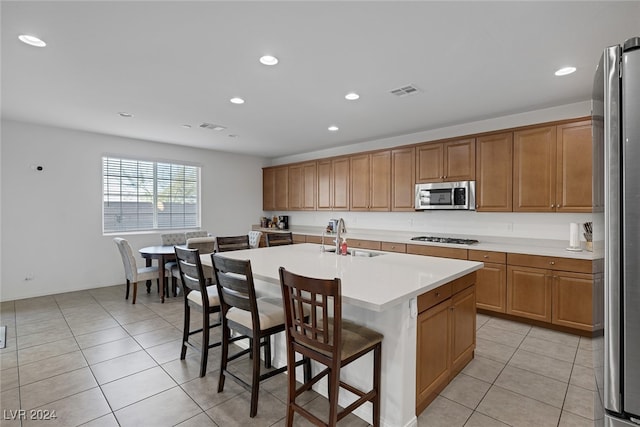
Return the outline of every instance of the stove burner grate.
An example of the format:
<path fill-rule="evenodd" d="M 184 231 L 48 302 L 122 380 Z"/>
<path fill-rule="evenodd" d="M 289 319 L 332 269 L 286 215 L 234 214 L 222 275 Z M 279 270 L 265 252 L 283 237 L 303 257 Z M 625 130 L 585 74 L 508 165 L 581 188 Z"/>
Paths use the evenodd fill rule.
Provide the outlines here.
<path fill-rule="evenodd" d="M 422 236 L 421 236 L 411 238 L 411 240 L 418 241 L 433 242 L 440 243 L 459 244 L 470 245 L 478 243 L 478 240 L 472 239 L 451 238 L 447 237 Z"/>

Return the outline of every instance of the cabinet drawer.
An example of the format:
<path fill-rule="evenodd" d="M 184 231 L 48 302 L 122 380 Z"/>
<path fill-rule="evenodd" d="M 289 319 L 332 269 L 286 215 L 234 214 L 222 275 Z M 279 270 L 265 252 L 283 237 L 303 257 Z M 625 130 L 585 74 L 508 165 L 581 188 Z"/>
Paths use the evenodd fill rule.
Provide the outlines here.
<path fill-rule="evenodd" d="M 452 283 L 448 283 L 437 288 L 418 296 L 418 312 L 420 313 L 430 308 L 451 297 L 452 293 Z"/>
<path fill-rule="evenodd" d="M 381 244 L 381 250 L 391 252 L 395 252 L 406 253 L 406 244 L 399 243 L 383 242 Z"/>
<path fill-rule="evenodd" d="M 421 245 L 416 245 L 409 244 L 407 247 L 407 253 L 428 256 L 433 256 L 438 257 L 458 259 L 467 260 L 468 258 L 467 249 L 462 249 L 442 247 L 431 246 Z"/>
<path fill-rule="evenodd" d="M 591 260 L 584 260 L 568 258 L 530 255 L 509 253 L 507 257 L 507 264 L 510 265 L 522 266 L 555 270 L 576 272 L 585 273 L 592 273 L 593 268 Z"/>
<path fill-rule="evenodd" d="M 468 250 L 468 259 L 474 261 L 495 263 L 500 264 L 506 264 L 506 253 L 502 252 L 487 251 L 473 250 Z"/>
<path fill-rule="evenodd" d="M 307 235 L 306 238 L 306 243 L 314 243 L 318 244 L 322 243 L 322 237 L 320 236 L 315 236 Z M 332 244 L 333 242 L 333 240 L 328 238 L 325 238 L 325 243 L 328 244 Z"/>
<path fill-rule="evenodd" d="M 306 238 L 305 235 L 301 234 L 294 234 L 292 235 L 293 239 L 293 242 L 296 243 L 304 243 L 306 242 Z"/>
<path fill-rule="evenodd" d="M 381 250 L 381 245 L 379 241 L 364 240 L 356 239 L 347 239 L 347 244 L 349 247 L 356 248 L 376 250 Z"/>

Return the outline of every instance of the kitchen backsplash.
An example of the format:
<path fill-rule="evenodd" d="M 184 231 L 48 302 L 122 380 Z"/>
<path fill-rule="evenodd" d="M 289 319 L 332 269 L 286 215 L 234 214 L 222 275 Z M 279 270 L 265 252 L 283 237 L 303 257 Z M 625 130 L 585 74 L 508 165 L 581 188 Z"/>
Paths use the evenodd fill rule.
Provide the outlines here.
<path fill-rule="evenodd" d="M 468 211 L 390 212 L 341 212 L 319 211 L 307 212 L 273 212 L 268 214 L 275 215 L 288 214 L 290 226 L 326 226 L 330 218 L 344 218 L 347 230 L 351 227 L 359 229 L 402 231 L 416 232 L 421 234 L 429 233 L 486 236 L 568 240 L 570 223 L 574 222 L 581 223 L 593 220 L 593 214 L 559 213 L 481 213 Z M 597 238 L 598 230 L 594 230 L 594 238 Z"/>

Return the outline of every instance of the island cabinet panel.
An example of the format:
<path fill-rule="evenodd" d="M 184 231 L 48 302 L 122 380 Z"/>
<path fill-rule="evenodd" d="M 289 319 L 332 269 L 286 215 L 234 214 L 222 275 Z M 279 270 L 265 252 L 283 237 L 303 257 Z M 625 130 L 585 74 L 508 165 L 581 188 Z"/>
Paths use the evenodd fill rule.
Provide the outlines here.
<path fill-rule="evenodd" d="M 391 150 L 391 211 L 415 211 L 415 199 L 414 195 L 415 189 L 415 149 L 412 147 L 408 148 Z"/>
<path fill-rule="evenodd" d="M 554 272 L 552 287 L 552 296 L 553 300 L 552 315 L 552 323 L 555 324 L 588 331 L 592 331 L 594 326 L 593 315 L 593 294 L 594 280 L 592 274 L 562 272 Z"/>
<path fill-rule="evenodd" d="M 506 253 L 502 252 L 469 250 L 469 260 L 484 262 L 484 267 L 477 271 L 476 288 L 476 303 L 477 307 L 487 310 L 504 313 L 506 312 L 506 282 L 507 278 L 506 269 Z"/>
<path fill-rule="evenodd" d="M 557 137 L 556 208 L 556 212 L 592 212 L 592 173 L 593 169 L 592 154 L 592 142 L 591 121 L 581 121 L 557 126 Z"/>
<path fill-rule="evenodd" d="M 476 339 L 475 273 L 471 273 L 419 296 L 418 301 L 417 332 L 416 363 L 416 415 L 420 414 L 473 357 Z"/>
<path fill-rule="evenodd" d="M 489 135 L 477 138 L 476 145 L 476 210 L 482 212 L 509 212 L 513 210 L 513 193 L 512 189 L 513 181 L 513 131 L 499 134 Z"/>
<path fill-rule="evenodd" d="M 517 212 L 555 212 L 556 174 L 556 126 L 546 126 L 514 132 L 514 160 L 513 183 L 513 210 Z"/>
<path fill-rule="evenodd" d="M 466 138 L 452 141 L 429 143 L 421 145 L 416 148 L 416 181 L 420 183 L 473 180 L 475 180 L 475 138 Z"/>
<path fill-rule="evenodd" d="M 345 211 L 349 210 L 349 157 L 338 158 L 319 160 L 317 163 L 317 210 L 336 210 Z"/>
<path fill-rule="evenodd" d="M 506 310 L 507 314 L 528 318 L 550 323 L 551 321 L 551 309 L 552 297 L 551 288 L 552 280 L 548 270 L 536 268 L 516 266 L 507 266 L 507 305 Z"/>
<path fill-rule="evenodd" d="M 408 244 L 407 247 L 406 252 L 410 254 L 415 254 L 419 255 L 440 257 L 447 258 L 461 259 L 468 260 L 468 254 L 466 249 L 451 248 L 445 247 L 432 246 L 422 245 Z"/>
<path fill-rule="evenodd" d="M 385 242 L 381 242 L 381 250 L 389 252 L 393 252 L 406 253 L 406 244 L 399 243 Z"/>

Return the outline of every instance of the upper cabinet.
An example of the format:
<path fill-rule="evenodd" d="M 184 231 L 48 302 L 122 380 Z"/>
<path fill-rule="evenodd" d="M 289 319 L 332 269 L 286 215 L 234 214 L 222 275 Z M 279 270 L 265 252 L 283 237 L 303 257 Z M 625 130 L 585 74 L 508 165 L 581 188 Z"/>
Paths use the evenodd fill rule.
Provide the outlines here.
<path fill-rule="evenodd" d="M 487 212 L 507 212 L 512 211 L 512 182 L 513 160 L 513 132 L 508 132 L 478 137 L 476 144 L 476 210 Z"/>
<path fill-rule="evenodd" d="M 336 210 L 345 211 L 349 210 L 349 179 L 350 161 L 349 157 L 339 157 L 341 158 L 325 159 L 317 161 L 317 210 Z"/>
<path fill-rule="evenodd" d="M 476 173 L 475 168 L 476 163 L 475 158 L 475 138 L 463 139 L 432 143 L 423 144 L 416 147 L 416 182 L 418 183 L 463 181 L 468 180 L 475 180 Z"/>
<path fill-rule="evenodd" d="M 263 211 L 288 210 L 288 166 L 278 166 L 280 167 L 266 168 L 263 169 Z"/>
<path fill-rule="evenodd" d="M 315 210 L 316 206 L 316 193 L 317 189 L 316 182 L 317 174 L 316 162 L 307 162 L 309 163 L 298 164 L 289 166 L 288 175 L 288 188 L 289 186 L 288 202 L 289 210 Z"/>
<path fill-rule="evenodd" d="M 415 150 L 413 146 L 408 148 L 402 148 L 391 150 L 391 211 L 415 211 L 414 191 L 415 187 Z"/>
<path fill-rule="evenodd" d="M 583 121 L 554 126 L 539 127 L 514 132 L 513 210 L 517 212 L 592 212 L 592 157 L 591 126 L 590 121 Z"/>
<path fill-rule="evenodd" d="M 350 210 L 355 211 L 390 211 L 391 179 L 391 151 L 382 151 L 373 153 L 350 156 Z"/>

